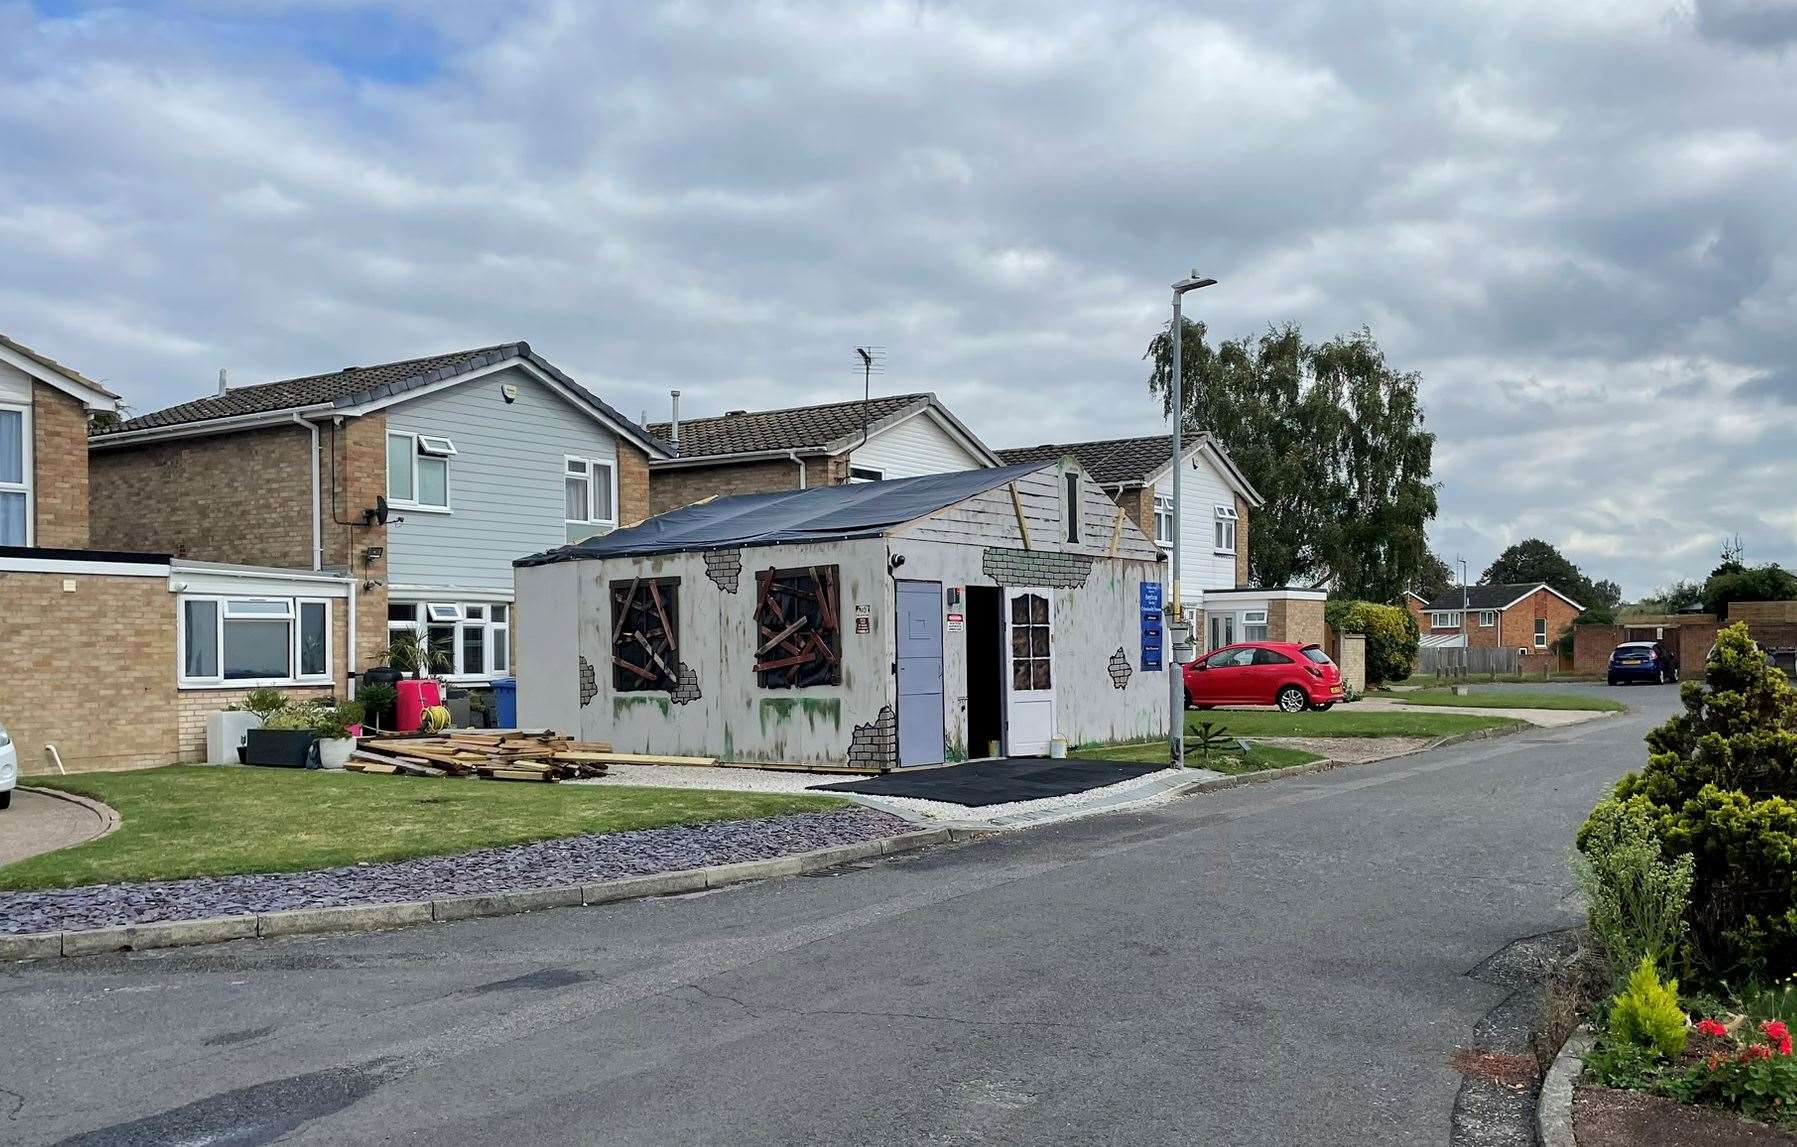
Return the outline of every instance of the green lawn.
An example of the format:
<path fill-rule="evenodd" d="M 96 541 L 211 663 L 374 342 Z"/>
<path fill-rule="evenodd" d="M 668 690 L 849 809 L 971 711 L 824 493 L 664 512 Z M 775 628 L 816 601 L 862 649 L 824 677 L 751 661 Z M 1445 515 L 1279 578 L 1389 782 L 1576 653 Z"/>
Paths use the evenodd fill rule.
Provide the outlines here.
<path fill-rule="evenodd" d="M 1385 711 L 1356 711 L 1351 704 L 1324 712 L 1310 711 L 1290 715 L 1276 710 L 1218 710 L 1187 712 L 1187 732 L 1195 732 L 1201 722 L 1208 721 L 1237 737 L 1432 737 L 1525 725 L 1518 719 L 1467 714 Z"/>
<path fill-rule="evenodd" d="M 826 810 L 845 806 L 836 798 L 703 790 L 420 779 L 297 770 L 173 766 L 149 770 L 30 778 L 32 784 L 62 789 L 103 801 L 122 814 L 122 827 L 103 839 L 0 867 L 0 890 L 322 868 L 364 861 L 391 861 L 569 836 Z"/>
<path fill-rule="evenodd" d="M 1289 767 L 1323 759 L 1318 755 L 1282 746 L 1254 745 L 1249 753 L 1243 754 L 1233 746 L 1228 753 L 1213 752 L 1208 764 L 1194 747 L 1187 747 L 1187 766 L 1201 766 L 1232 775 Z M 1072 756 L 1079 758 L 1165 764 L 1169 758 L 1169 747 L 1166 740 L 1119 745 L 1086 747 L 1073 751 Z"/>
<path fill-rule="evenodd" d="M 1394 694 L 1392 699 L 1408 705 L 1433 706 L 1453 706 L 1502 709 L 1588 710 L 1613 712 L 1626 710 L 1627 706 L 1617 700 L 1581 694 L 1500 690 L 1480 691 L 1476 689 L 1465 696 L 1457 696 L 1444 688 Z"/>

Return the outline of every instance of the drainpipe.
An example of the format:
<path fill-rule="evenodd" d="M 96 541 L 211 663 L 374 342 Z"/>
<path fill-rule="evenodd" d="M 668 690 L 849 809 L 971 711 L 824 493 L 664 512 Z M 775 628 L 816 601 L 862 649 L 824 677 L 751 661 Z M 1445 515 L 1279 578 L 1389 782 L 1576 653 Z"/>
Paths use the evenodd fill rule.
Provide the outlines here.
<path fill-rule="evenodd" d="M 355 697 L 359 683 L 359 677 L 356 671 L 357 599 L 361 590 L 352 573 L 348 578 L 345 663 L 346 669 L 346 696 L 352 699 Z"/>
<path fill-rule="evenodd" d="M 319 430 L 316 424 L 308 421 L 296 413 L 292 417 L 293 421 L 310 431 L 310 482 L 311 502 L 312 568 L 315 572 L 322 570 L 322 535 L 319 452 L 320 448 Z"/>
<path fill-rule="evenodd" d="M 794 463 L 798 470 L 798 489 L 803 490 L 807 488 L 805 463 L 799 456 L 796 450 L 788 450 L 785 457 Z"/>

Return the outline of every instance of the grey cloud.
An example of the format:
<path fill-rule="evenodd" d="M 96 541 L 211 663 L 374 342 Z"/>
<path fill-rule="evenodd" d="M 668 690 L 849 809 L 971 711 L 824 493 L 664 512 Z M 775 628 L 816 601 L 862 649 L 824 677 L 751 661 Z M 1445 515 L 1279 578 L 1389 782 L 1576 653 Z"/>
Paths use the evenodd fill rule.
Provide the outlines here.
<path fill-rule="evenodd" d="M 1695 0 L 1696 25 L 1700 35 L 1709 39 L 1756 49 L 1779 49 L 1797 39 L 1797 4 L 1789 0 Z"/>

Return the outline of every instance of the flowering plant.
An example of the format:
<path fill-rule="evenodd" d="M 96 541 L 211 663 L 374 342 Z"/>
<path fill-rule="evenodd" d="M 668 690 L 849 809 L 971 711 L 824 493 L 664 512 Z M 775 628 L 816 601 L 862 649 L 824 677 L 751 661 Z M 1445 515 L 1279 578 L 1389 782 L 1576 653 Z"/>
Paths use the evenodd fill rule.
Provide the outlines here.
<path fill-rule="evenodd" d="M 1700 1034 L 1715 1037 L 1727 1037 L 1728 1029 L 1717 1020 L 1706 1018 L 1699 1021 L 1695 1026 L 1695 1030 Z"/>
<path fill-rule="evenodd" d="M 1731 1052 L 1715 1051 L 1690 1068 L 1672 1089 L 1676 1097 L 1688 1101 L 1718 1103 L 1741 1111 L 1752 1118 L 1783 1114 L 1797 1103 L 1797 1058 L 1792 1055 L 1792 1038 L 1786 1024 L 1777 1020 L 1762 1021 L 1757 1032 L 1765 1039 L 1748 1041 Z M 1716 1020 L 1705 1018 L 1695 1026 L 1702 1035 L 1727 1037 L 1728 1029 Z"/>

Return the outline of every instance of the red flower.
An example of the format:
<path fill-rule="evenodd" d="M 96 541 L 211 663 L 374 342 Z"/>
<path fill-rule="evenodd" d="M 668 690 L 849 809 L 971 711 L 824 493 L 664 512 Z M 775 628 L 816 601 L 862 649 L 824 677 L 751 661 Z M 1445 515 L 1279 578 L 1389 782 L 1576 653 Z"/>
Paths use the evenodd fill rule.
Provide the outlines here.
<path fill-rule="evenodd" d="M 1771 1047 L 1763 1044 L 1751 1044 L 1740 1050 L 1739 1059 L 1743 1062 L 1771 1059 L 1773 1053 Z"/>
<path fill-rule="evenodd" d="M 1776 1047 L 1780 1054 L 1788 1056 L 1792 1055 L 1792 1037 L 1785 1022 L 1777 1020 L 1772 1020 L 1761 1023 L 1761 1030 Z"/>
<path fill-rule="evenodd" d="M 1714 1019 L 1706 1018 L 1699 1021 L 1696 1025 L 1696 1032 L 1707 1036 L 1722 1037 L 1727 1036 L 1727 1028 L 1722 1024 Z"/>

